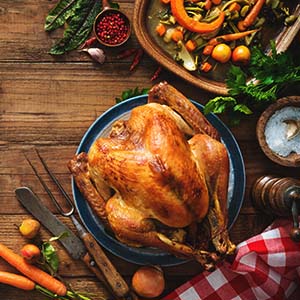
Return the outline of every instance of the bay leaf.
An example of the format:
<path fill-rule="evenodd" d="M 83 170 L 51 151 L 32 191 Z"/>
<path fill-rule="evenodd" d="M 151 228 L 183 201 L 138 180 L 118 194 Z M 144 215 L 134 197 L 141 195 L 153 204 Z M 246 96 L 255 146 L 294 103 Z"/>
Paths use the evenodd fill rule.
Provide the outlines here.
<path fill-rule="evenodd" d="M 75 9 L 72 15 L 67 22 L 67 28 L 65 29 L 63 38 L 56 43 L 50 50 L 49 53 L 53 55 L 61 55 L 69 51 L 73 50 L 77 48 L 87 39 L 91 32 L 93 25 L 95 19 L 97 15 L 101 10 L 101 1 L 97 0 L 80 0 L 76 5 Z"/>

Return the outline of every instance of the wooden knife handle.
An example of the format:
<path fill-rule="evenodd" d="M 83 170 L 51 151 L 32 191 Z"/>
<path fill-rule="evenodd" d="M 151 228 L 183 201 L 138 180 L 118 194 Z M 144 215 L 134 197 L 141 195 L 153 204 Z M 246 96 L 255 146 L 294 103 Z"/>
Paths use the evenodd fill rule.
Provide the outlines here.
<path fill-rule="evenodd" d="M 100 281 L 107 285 L 106 281 L 102 273 L 97 266 L 94 260 L 88 252 L 82 257 L 82 260 L 86 265 L 96 276 Z M 109 285 L 108 288 L 110 288 Z"/>
<path fill-rule="evenodd" d="M 86 233 L 81 237 L 89 253 L 95 262 L 102 273 L 103 277 L 108 284 L 112 291 L 115 296 L 120 297 L 124 297 L 129 294 L 130 291 L 128 285 L 110 261 L 102 249 L 97 242 L 90 233 Z M 97 276 L 101 280 L 95 272 L 93 268 L 92 270 Z"/>

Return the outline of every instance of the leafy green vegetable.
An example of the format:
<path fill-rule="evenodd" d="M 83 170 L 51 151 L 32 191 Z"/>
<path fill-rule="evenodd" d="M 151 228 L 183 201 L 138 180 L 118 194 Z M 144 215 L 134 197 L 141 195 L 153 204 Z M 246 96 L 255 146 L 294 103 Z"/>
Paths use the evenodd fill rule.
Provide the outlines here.
<path fill-rule="evenodd" d="M 56 250 L 52 245 L 51 242 L 67 237 L 69 234 L 68 232 L 64 232 L 58 236 L 54 237 L 51 237 L 48 242 L 43 242 L 41 247 L 41 251 L 43 258 L 43 262 L 44 266 L 48 269 L 53 276 L 57 273 L 59 265 L 59 259 Z"/>
<path fill-rule="evenodd" d="M 57 253 L 55 249 L 51 244 L 50 242 L 44 242 L 42 245 L 41 253 L 42 253 L 44 260 L 45 263 L 47 267 L 53 276 L 56 272 L 57 272 L 59 264 L 59 259 Z"/>
<path fill-rule="evenodd" d="M 44 27 L 45 31 L 52 31 L 62 26 L 66 23 L 68 25 L 64 32 L 63 38 L 59 41 L 50 49 L 49 53 L 53 55 L 60 55 L 77 48 L 87 39 L 92 30 L 93 24 L 96 17 L 103 7 L 100 0 L 60 0 L 52 10 L 51 9 L 46 18 Z M 119 7 L 118 3 L 114 2 L 110 2 L 110 6 L 113 8 L 118 9 Z"/>
<path fill-rule="evenodd" d="M 121 97 L 115 97 L 116 103 L 119 103 L 127 99 L 137 96 L 147 94 L 149 92 L 149 88 L 144 88 L 140 90 L 139 89 L 137 86 L 135 89 L 128 89 L 122 92 L 122 93 Z"/>
<path fill-rule="evenodd" d="M 64 32 L 64 37 L 56 44 L 51 48 L 49 53 L 53 55 L 60 55 L 72 50 L 76 48 L 84 42 L 88 37 L 92 29 L 93 23 L 97 15 L 101 9 L 101 5 L 100 1 L 96 0 L 77 0 L 77 3 L 73 13 L 69 19 L 67 28 Z"/>
<path fill-rule="evenodd" d="M 56 29 L 60 27 L 65 24 L 66 21 L 72 16 L 73 16 L 75 10 L 78 6 L 78 3 L 80 3 L 80 1 L 74 0 L 61 0 L 48 14 L 46 18 L 44 29 L 47 31 L 51 31 Z"/>
<path fill-rule="evenodd" d="M 241 115 L 250 115 L 254 109 L 262 109 L 275 101 L 282 90 L 287 87 L 300 82 L 300 64 L 296 65 L 291 56 L 288 52 L 278 53 L 276 51 L 275 43 L 271 40 L 271 55 L 267 56 L 259 47 L 254 47 L 252 51 L 250 64 L 248 69 L 250 73 L 247 73 L 240 67 L 232 65 L 227 75 L 226 84 L 230 93 L 228 97 L 216 97 L 210 100 L 205 106 L 204 111 L 206 114 L 212 112 L 218 114 L 226 112 L 229 113 L 231 120 L 236 123 Z M 247 78 L 253 78 L 250 80 Z"/>
<path fill-rule="evenodd" d="M 68 232 L 64 232 L 62 233 L 58 236 L 52 237 L 49 239 L 49 242 L 55 241 L 60 239 L 65 238 L 69 236 L 69 233 Z"/>

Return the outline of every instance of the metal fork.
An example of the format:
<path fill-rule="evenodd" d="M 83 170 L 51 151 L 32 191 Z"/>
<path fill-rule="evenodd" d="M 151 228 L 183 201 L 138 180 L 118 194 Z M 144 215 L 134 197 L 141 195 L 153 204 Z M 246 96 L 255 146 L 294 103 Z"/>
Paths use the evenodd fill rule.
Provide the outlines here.
<path fill-rule="evenodd" d="M 81 236 L 86 233 L 86 231 L 83 226 L 82 226 L 74 215 L 75 207 L 72 201 L 58 180 L 55 176 L 50 170 L 48 166 L 44 160 L 41 156 L 37 149 L 35 149 L 36 152 L 47 173 L 61 192 L 70 208 L 69 211 L 65 211 L 56 199 L 41 176 L 40 175 L 35 167 L 25 154 L 25 157 L 32 169 L 52 201 L 61 215 L 66 217 L 70 217 L 79 234 L 79 236 Z"/>
<path fill-rule="evenodd" d="M 93 258 L 102 272 L 100 275 L 99 272 L 95 273 L 100 280 L 109 284 L 109 288 L 116 294 L 116 292 L 122 294 L 122 297 L 119 296 L 119 300 L 121 298 L 125 300 L 130 299 L 137 300 L 136 296 L 129 288 L 127 284 L 109 260 L 106 255 L 98 244 L 96 240 L 87 231 L 80 223 L 74 215 L 75 207 L 71 199 L 55 176 L 50 170 L 48 166 L 45 161 L 39 153 L 37 149 L 35 149 L 36 152 L 47 173 L 56 185 L 66 200 L 70 208 L 69 211 L 65 211 L 62 207 L 58 202 L 50 190 L 45 182 L 40 175 L 35 167 L 24 153 L 26 159 L 37 177 L 52 201 L 56 207 L 60 214 L 66 217 L 70 217 L 74 225 L 89 251 L 92 254 Z M 94 271 L 92 265 L 92 270 Z"/>

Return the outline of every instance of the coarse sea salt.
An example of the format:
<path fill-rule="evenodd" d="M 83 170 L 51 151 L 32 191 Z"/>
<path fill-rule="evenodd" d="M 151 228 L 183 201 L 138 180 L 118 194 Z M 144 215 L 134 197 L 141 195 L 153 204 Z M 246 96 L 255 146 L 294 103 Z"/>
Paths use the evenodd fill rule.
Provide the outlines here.
<path fill-rule="evenodd" d="M 300 107 L 288 106 L 276 111 L 269 119 L 266 124 L 265 129 L 265 134 L 266 142 L 271 150 L 282 157 L 286 157 L 293 152 L 300 154 L 300 134 L 296 135 L 293 139 L 288 140 L 287 135 L 287 131 L 288 125 L 283 121 L 290 120 L 300 120 Z"/>

